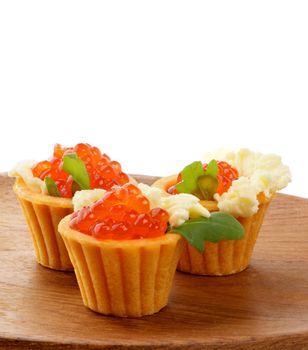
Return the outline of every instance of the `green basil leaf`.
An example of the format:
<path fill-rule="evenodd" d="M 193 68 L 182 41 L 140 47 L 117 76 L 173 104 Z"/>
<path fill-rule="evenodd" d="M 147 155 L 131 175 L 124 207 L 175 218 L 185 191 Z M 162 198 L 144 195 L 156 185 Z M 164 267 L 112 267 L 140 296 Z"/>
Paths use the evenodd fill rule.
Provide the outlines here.
<path fill-rule="evenodd" d="M 59 197 L 60 197 L 60 194 L 56 185 L 53 179 L 47 176 L 44 179 L 48 193 L 50 196 Z"/>
<path fill-rule="evenodd" d="M 211 176 L 215 178 L 217 178 L 218 170 L 218 166 L 217 161 L 213 159 L 214 160 L 212 160 L 208 163 L 207 168 L 205 172 L 205 175 L 207 175 Z"/>
<path fill-rule="evenodd" d="M 64 155 L 63 160 L 63 164 L 62 169 L 71 175 L 74 181 L 79 185 L 82 190 L 90 189 L 90 179 L 85 165 L 81 159 L 74 153 L 70 153 L 72 154 L 68 154 Z"/>
<path fill-rule="evenodd" d="M 169 232 L 173 232 L 177 233 L 181 235 L 194 247 L 201 253 L 204 251 L 204 242 L 207 241 L 211 242 L 216 243 L 222 240 L 236 240 L 241 239 L 244 235 L 245 231 L 242 225 L 232 216 L 228 214 L 220 212 L 213 212 L 209 218 L 202 217 L 188 220 L 181 225 L 177 227 L 173 227 L 169 228 Z"/>
<path fill-rule="evenodd" d="M 201 161 L 195 161 L 184 168 L 181 173 L 182 178 L 181 182 L 175 185 L 175 187 L 179 193 L 190 193 L 195 195 L 199 197 L 201 194 L 198 185 L 197 181 L 200 176 L 205 175 Z"/>

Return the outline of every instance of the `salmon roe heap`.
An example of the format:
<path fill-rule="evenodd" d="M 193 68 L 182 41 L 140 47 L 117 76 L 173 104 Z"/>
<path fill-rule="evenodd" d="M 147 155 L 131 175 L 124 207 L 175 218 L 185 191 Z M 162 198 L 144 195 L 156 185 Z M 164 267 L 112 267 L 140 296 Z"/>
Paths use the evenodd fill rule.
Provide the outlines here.
<path fill-rule="evenodd" d="M 220 195 L 228 191 L 232 183 L 232 181 L 237 180 L 239 177 L 238 171 L 228 163 L 224 161 L 217 161 L 218 169 L 217 180 L 218 178 L 218 187 L 216 192 Z M 207 164 L 203 164 L 203 169 L 206 170 L 207 168 Z"/>
<path fill-rule="evenodd" d="M 116 186 L 110 191 L 106 192 L 104 196 L 99 200 L 91 205 L 80 210 L 72 214 L 70 225 L 71 228 L 83 233 L 102 240 L 108 239 L 117 240 L 125 240 L 160 237 L 165 234 L 169 217 L 168 213 L 164 209 L 158 208 L 150 210 L 150 205 L 148 199 L 143 196 L 139 188 L 129 183 L 122 186 Z"/>
<path fill-rule="evenodd" d="M 238 171 L 228 163 L 224 161 L 217 161 L 218 169 L 217 179 L 218 181 L 218 187 L 216 191 L 219 195 L 223 194 L 223 193 L 228 191 L 232 183 L 232 181 L 237 180 L 239 177 Z M 178 192 L 175 187 L 175 184 L 174 186 L 169 187 L 168 192 L 172 194 L 177 194 Z M 181 173 L 180 173 L 177 178 L 177 183 L 181 182 L 182 178 Z M 203 169 L 206 170 L 207 168 L 207 164 L 203 164 Z"/>
<path fill-rule="evenodd" d="M 37 163 L 32 169 L 33 175 L 43 180 L 47 176 L 51 178 L 55 183 L 59 192 L 61 197 L 70 198 L 73 196 L 73 177 L 62 169 L 64 155 L 74 153 L 84 162 L 90 179 L 90 188 L 101 188 L 107 190 L 111 189 L 115 185 L 123 185 L 129 181 L 128 175 L 122 172 L 120 163 L 113 161 L 106 154 L 102 154 L 98 148 L 85 143 L 80 143 L 73 147 L 63 147 L 57 143 L 54 148 L 53 158 Z"/>

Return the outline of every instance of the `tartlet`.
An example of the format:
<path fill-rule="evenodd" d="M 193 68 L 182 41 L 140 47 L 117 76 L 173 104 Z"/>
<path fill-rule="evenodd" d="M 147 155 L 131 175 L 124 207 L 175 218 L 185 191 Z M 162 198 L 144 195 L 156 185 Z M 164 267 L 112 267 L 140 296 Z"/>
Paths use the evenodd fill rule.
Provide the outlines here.
<path fill-rule="evenodd" d="M 58 224 L 62 218 L 73 212 L 72 200 L 68 198 L 59 198 L 46 195 L 39 193 L 33 193 L 27 186 L 25 182 L 21 178 L 17 178 L 13 187 L 13 189 L 19 201 L 28 225 L 31 235 L 36 255 L 37 262 L 43 266 L 58 270 L 72 270 L 73 268 L 63 241 L 61 237 L 58 233 Z"/>
<path fill-rule="evenodd" d="M 179 271 L 199 275 L 210 275 L 219 276 L 228 275 L 240 272 L 247 268 L 250 262 L 254 247 L 266 212 L 277 190 L 284 188 L 291 179 L 289 168 L 281 163 L 280 157 L 273 155 L 266 155 L 252 152 L 246 149 L 233 152 L 221 152 L 206 155 L 206 163 L 215 160 L 222 163 L 227 168 L 226 173 L 232 168 L 236 176 L 226 181 L 226 188 L 220 188 L 221 183 L 218 181 L 219 194 L 214 192 L 213 197 L 209 200 L 200 200 L 201 204 L 211 212 L 225 212 L 234 216 L 244 229 L 245 233 L 241 239 L 233 240 L 222 240 L 216 243 L 205 241 L 203 252 L 198 251 L 189 243 L 185 241 L 185 247 L 177 268 Z M 178 174 L 158 179 L 152 186 L 163 190 L 166 195 L 176 195 L 176 187 L 182 180 Z M 219 171 L 216 176 L 220 175 Z"/>
<path fill-rule="evenodd" d="M 150 211 L 149 202 L 134 185 L 126 185 L 105 193 L 102 198 L 91 205 L 77 211 L 72 215 L 66 217 L 59 223 L 59 231 L 64 241 L 73 264 L 84 305 L 94 311 L 107 315 L 112 315 L 122 317 L 137 317 L 154 314 L 167 305 L 173 278 L 179 258 L 183 248 L 183 241 L 180 235 L 174 234 L 165 234 L 166 225 L 166 219 L 160 219 L 161 215 L 157 210 L 161 210 L 164 215 L 168 215 L 163 209 L 155 208 Z M 134 206 L 133 201 L 142 200 L 143 204 Z M 136 221 L 125 221 L 124 217 L 130 217 Z M 111 196 L 116 197 L 110 205 Z M 122 193 L 126 199 L 119 198 Z M 126 200 L 128 196 L 133 199 Z"/>
<path fill-rule="evenodd" d="M 73 270 L 73 267 L 62 239 L 58 231 L 58 224 L 62 218 L 73 212 L 72 196 L 75 190 L 79 190 L 86 185 L 90 188 L 99 187 L 104 188 L 105 182 L 100 187 L 98 183 L 93 182 L 91 168 L 94 162 L 93 158 L 86 159 L 87 156 L 91 156 L 91 152 L 95 153 L 96 161 L 103 158 L 107 167 L 111 162 L 108 156 L 102 155 L 98 149 L 87 144 L 78 144 L 74 147 L 66 148 L 56 144 L 54 150 L 54 157 L 49 161 L 36 162 L 32 161 L 26 161 L 20 163 L 8 174 L 16 179 L 13 189 L 20 203 L 30 231 L 35 250 L 37 262 L 46 267 L 53 269 L 66 271 Z M 119 163 L 114 162 L 117 169 L 117 173 L 122 176 L 122 183 L 135 180 L 122 173 Z M 70 163 L 67 170 L 63 170 L 65 156 L 69 162 L 74 162 L 72 173 L 70 171 Z M 79 184 L 75 181 L 76 169 L 81 172 L 77 176 Z M 111 178 L 106 183 L 113 185 Z"/>

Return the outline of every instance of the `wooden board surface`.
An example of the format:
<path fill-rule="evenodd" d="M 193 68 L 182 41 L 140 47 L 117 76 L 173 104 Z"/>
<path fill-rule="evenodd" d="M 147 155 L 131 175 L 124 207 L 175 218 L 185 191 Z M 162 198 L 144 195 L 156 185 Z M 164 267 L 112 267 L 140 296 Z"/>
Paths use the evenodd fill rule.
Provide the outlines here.
<path fill-rule="evenodd" d="M 255 249 L 251 266 L 245 271 L 237 275 L 226 277 L 202 277 L 176 273 L 174 284 L 168 306 L 157 314 L 138 319 L 123 319 L 99 315 L 85 308 L 82 303 L 74 274 L 52 271 L 36 264 L 31 240 L 19 207 L 11 190 L 12 180 L 2 175 L 0 181 L 0 348 L 49 349 L 90 349 L 102 348 L 121 349 L 202 349 L 308 349 L 308 199 L 299 198 L 286 195 L 279 195 L 274 199 L 267 215 Z M 140 177 L 150 182 L 154 178 Z"/>

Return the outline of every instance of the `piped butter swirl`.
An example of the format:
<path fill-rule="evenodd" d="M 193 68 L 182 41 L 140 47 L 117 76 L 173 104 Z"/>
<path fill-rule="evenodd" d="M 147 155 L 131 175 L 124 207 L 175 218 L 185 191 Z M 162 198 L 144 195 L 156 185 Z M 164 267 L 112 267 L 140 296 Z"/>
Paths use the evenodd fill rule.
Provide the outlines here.
<path fill-rule="evenodd" d="M 174 195 L 170 195 L 164 191 L 160 189 L 155 187 L 151 187 L 142 183 L 137 185 L 142 192 L 145 197 L 147 197 L 150 202 L 151 209 L 158 207 L 162 208 L 168 212 L 169 216 L 169 222 L 171 226 L 175 227 L 179 226 L 183 223 L 190 218 L 194 218 L 202 216 L 205 217 L 210 217 L 210 212 L 205 208 L 201 204 L 199 198 L 193 195 L 183 193 Z"/>
<path fill-rule="evenodd" d="M 35 177 L 34 178 L 32 171 L 32 167 L 38 162 L 30 160 L 25 160 L 27 161 L 22 161 L 16 164 L 15 167 L 7 174 L 11 177 L 19 177 L 23 179 L 29 189 L 33 192 L 38 193 L 42 193 L 46 194 L 47 192 L 45 182 L 40 179 L 41 178 Z"/>
<path fill-rule="evenodd" d="M 288 166 L 283 164 L 280 156 L 273 154 L 264 154 L 251 151 L 247 149 L 241 149 L 237 151 L 229 151 L 221 150 L 211 153 L 207 153 L 204 157 L 204 161 L 208 162 L 213 159 L 227 162 L 238 170 L 239 174 L 239 179 L 232 182 L 229 190 L 221 195 L 217 194 L 214 197 L 218 204 L 219 210 L 230 214 L 234 216 L 248 217 L 254 215 L 258 210 L 259 203 L 257 197 L 259 193 L 263 192 L 268 199 L 277 191 L 287 186 L 291 179 L 291 174 Z"/>
<path fill-rule="evenodd" d="M 106 190 L 102 189 L 95 189 L 91 190 L 83 190 L 75 192 L 75 193 L 72 200 L 73 206 L 75 211 L 82 209 L 84 207 L 88 206 L 102 198 L 106 192 Z"/>

